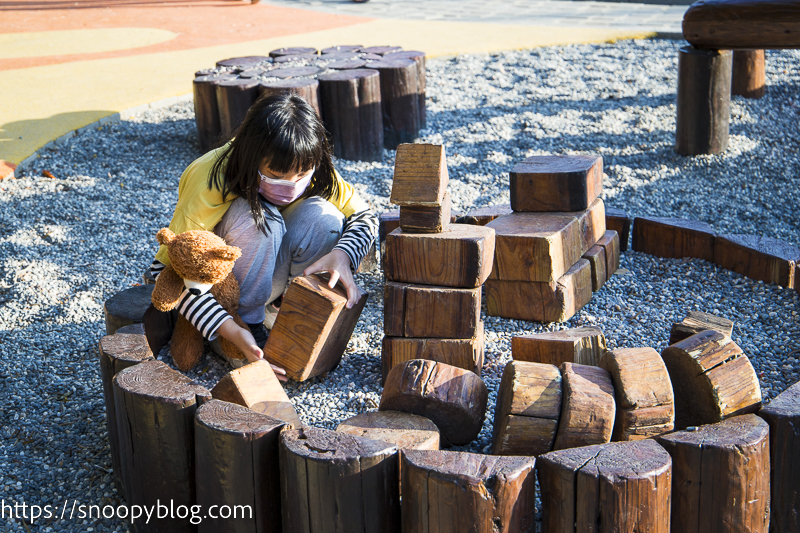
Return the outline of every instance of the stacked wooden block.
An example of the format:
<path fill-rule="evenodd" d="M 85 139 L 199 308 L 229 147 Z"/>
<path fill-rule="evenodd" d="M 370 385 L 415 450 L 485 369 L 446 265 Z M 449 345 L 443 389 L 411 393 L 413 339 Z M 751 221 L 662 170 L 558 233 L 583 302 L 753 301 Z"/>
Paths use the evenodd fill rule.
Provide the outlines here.
<path fill-rule="evenodd" d="M 392 367 L 401 362 L 413 359 L 429 359 L 463 368 L 479 374 L 483 363 L 484 339 L 483 323 L 480 318 L 481 286 L 490 273 L 494 251 L 494 230 L 483 227 L 450 223 L 450 198 L 447 189 L 448 177 L 444 147 L 440 145 L 406 144 L 398 146 L 391 200 L 400 206 L 399 227 L 387 235 L 386 254 L 384 265 L 386 278 L 384 307 L 383 374 L 385 379 Z"/>
<path fill-rule="evenodd" d="M 516 165 L 510 175 L 511 214 L 499 216 L 485 226 L 496 231 L 495 262 L 489 279 L 486 283 L 487 314 L 508 318 L 547 322 L 560 322 L 568 319 L 591 300 L 592 290 L 598 290 L 618 267 L 620 250 L 619 237 L 615 231 L 606 231 L 605 208 L 600 195 L 602 188 L 602 158 L 598 156 L 534 156 Z"/>

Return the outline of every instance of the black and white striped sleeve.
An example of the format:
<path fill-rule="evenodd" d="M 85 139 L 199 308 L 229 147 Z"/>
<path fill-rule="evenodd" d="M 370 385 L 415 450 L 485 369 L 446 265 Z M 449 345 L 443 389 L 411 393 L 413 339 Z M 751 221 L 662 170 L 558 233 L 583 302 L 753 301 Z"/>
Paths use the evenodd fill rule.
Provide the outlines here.
<path fill-rule="evenodd" d="M 180 314 L 196 328 L 207 340 L 212 341 L 218 336 L 217 331 L 221 324 L 232 317 L 216 300 L 210 292 L 200 295 L 194 295 L 189 293 L 188 289 L 184 289 L 183 293 L 181 294 L 177 308 Z"/>
<path fill-rule="evenodd" d="M 351 268 L 355 271 L 369 251 L 377 235 L 379 222 L 377 217 L 371 210 L 364 210 L 352 215 L 345 221 L 342 236 L 334 249 L 340 249 L 347 255 L 351 262 Z"/>
<path fill-rule="evenodd" d="M 154 279 L 157 279 L 160 274 L 164 269 L 165 265 L 158 260 L 154 259 L 149 268 L 150 272 Z"/>

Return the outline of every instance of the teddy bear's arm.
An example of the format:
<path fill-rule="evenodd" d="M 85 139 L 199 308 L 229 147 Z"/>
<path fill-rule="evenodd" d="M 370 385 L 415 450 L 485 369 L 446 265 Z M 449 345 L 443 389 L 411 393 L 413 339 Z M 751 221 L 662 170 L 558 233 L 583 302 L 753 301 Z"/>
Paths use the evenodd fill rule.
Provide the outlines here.
<path fill-rule="evenodd" d="M 222 281 L 211 288 L 211 291 L 219 304 L 227 311 L 232 314 L 238 309 L 240 294 L 240 289 L 237 281 L 232 272 Z"/>
<path fill-rule="evenodd" d="M 184 288 L 184 282 L 171 266 L 166 266 L 158 277 L 151 298 L 154 307 L 160 311 L 164 312 L 171 311 L 178 303 Z"/>

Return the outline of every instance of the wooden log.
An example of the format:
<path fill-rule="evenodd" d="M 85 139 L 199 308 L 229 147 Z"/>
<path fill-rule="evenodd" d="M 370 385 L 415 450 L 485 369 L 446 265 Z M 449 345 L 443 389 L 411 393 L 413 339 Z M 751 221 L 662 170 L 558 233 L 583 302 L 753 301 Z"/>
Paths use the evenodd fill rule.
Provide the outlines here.
<path fill-rule="evenodd" d="M 392 210 L 390 211 L 385 211 L 379 215 L 379 238 L 381 242 L 385 242 L 387 235 L 399 227 L 399 210 Z"/>
<path fill-rule="evenodd" d="M 464 452 L 407 450 L 402 452 L 401 465 L 403 490 L 402 531 L 409 533 L 456 533 L 460 532 L 485 533 L 533 533 L 535 529 L 535 457 L 498 457 Z"/>
<path fill-rule="evenodd" d="M 138 285 L 121 291 L 115 294 L 105 301 L 104 306 L 104 315 L 107 335 L 113 335 L 120 327 L 143 322 L 145 312 L 149 307 L 154 286 L 150 285 Z"/>
<path fill-rule="evenodd" d="M 355 69 L 363 67 L 367 64 L 367 61 L 357 58 L 352 59 L 345 59 L 337 61 L 333 61 L 327 64 L 327 68 L 335 70 L 346 70 Z"/>
<path fill-rule="evenodd" d="M 565 362 L 576 363 L 583 365 L 598 366 L 600 359 L 606 351 L 607 343 L 602 331 L 595 327 L 580 327 L 564 330 L 512 337 L 511 345 L 513 361 L 523 361 L 547 364 L 558 366 Z"/>
<path fill-rule="evenodd" d="M 545 322 L 562 322 L 569 319 L 591 300 L 592 291 L 591 268 L 587 259 L 581 259 L 556 282 L 547 283 L 519 281 L 508 281 L 489 279 L 485 281 L 487 315 L 522 320 Z"/>
<path fill-rule="evenodd" d="M 200 150 L 204 153 L 215 147 L 221 132 L 221 127 L 216 95 L 216 84 L 224 78 L 212 75 L 194 77 L 193 84 L 193 97 L 196 125 Z"/>
<path fill-rule="evenodd" d="M 420 128 L 427 129 L 426 106 L 426 57 L 424 52 L 418 51 L 399 51 L 384 54 L 384 58 L 389 60 L 394 59 L 411 59 L 415 61 L 417 69 L 417 90 L 419 118 Z"/>
<path fill-rule="evenodd" d="M 732 86 L 731 91 L 732 95 L 739 95 L 751 99 L 757 99 L 762 98 L 765 94 L 766 87 L 765 64 L 765 51 L 763 50 L 735 50 L 733 55 L 732 78 Z"/>
<path fill-rule="evenodd" d="M 306 77 L 302 78 L 297 78 L 285 79 L 277 81 L 262 82 L 259 88 L 261 97 L 267 96 L 273 94 L 283 94 L 288 93 L 295 94 L 305 99 L 316 111 L 319 116 L 321 116 L 320 109 L 319 84 L 318 80 L 311 78 Z"/>
<path fill-rule="evenodd" d="M 386 279 L 393 281 L 451 287 L 474 288 L 482 285 L 491 272 L 495 245 L 495 234 L 493 228 L 456 224 L 451 224 L 446 232 L 434 234 L 419 234 L 407 233 L 400 229 L 393 230 L 387 237 L 386 248 L 387 252 L 384 266 Z"/>
<path fill-rule="evenodd" d="M 329 278 L 317 275 L 296 277 L 290 284 L 283 298 L 282 305 L 264 348 L 265 358 L 286 370 L 286 375 L 294 380 L 303 381 L 328 372 L 337 367 L 368 298 L 368 293 L 363 293 L 357 303 L 350 309 L 346 309 L 347 295 L 343 285 L 339 282 L 333 290 L 327 286 Z"/>
<path fill-rule="evenodd" d="M 320 58 L 319 54 L 313 53 L 304 53 L 302 54 L 296 54 L 279 56 L 274 58 L 274 62 L 277 66 L 277 64 L 297 62 L 306 61 L 304 62 L 309 62 L 309 60 L 315 60 Z"/>
<path fill-rule="evenodd" d="M 700 4 L 694 4 L 685 12 L 683 20 L 683 35 L 688 42 L 698 47 L 718 49 L 723 48 L 748 49 L 771 49 L 800 48 L 800 9 L 796 3 L 790 0 L 745 0 L 733 2 L 721 0 L 707 0 Z"/>
<path fill-rule="evenodd" d="M 633 232 L 632 249 L 636 251 L 663 258 L 697 258 L 713 262 L 714 256 L 715 231 L 711 225 L 700 221 L 676 218 L 636 217 L 633 224 Z"/>
<path fill-rule="evenodd" d="M 606 260 L 606 278 L 610 279 L 613 274 L 619 269 L 620 263 L 620 238 L 616 231 L 611 230 L 607 230 L 605 234 L 596 243 L 604 248 Z"/>
<path fill-rule="evenodd" d="M 605 207 L 606 217 L 606 225 L 607 231 L 612 230 L 617 232 L 619 236 L 620 246 L 620 251 L 623 252 L 627 251 L 631 225 L 631 218 L 625 211 L 608 207 L 608 206 Z"/>
<path fill-rule="evenodd" d="M 551 212 L 568 212 L 585 210 L 596 200 L 602 191 L 603 176 L 602 157 L 597 155 L 588 156 L 576 155 L 567 156 L 533 156 L 515 165 L 510 174 L 510 188 L 511 206 L 514 211 Z"/>
<path fill-rule="evenodd" d="M 449 192 L 446 192 L 441 206 L 401 206 L 399 223 L 404 232 L 413 233 L 440 233 L 447 230 L 449 226 L 451 218 L 451 201 Z"/>
<path fill-rule="evenodd" d="M 408 413 L 393 411 L 372 411 L 361 413 L 343 421 L 337 426 L 336 431 L 370 439 L 390 443 L 404 450 L 438 450 L 440 445 L 440 432 L 436 425 L 430 420 L 424 417 Z"/>
<path fill-rule="evenodd" d="M 571 363 L 563 363 L 560 367 L 563 379 L 563 397 L 560 420 L 554 444 L 555 450 L 606 443 L 610 441 L 614 424 L 616 410 L 613 385 L 609 373 L 602 368 Z"/>
<path fill-rule="evenodd" d="M 481 287 L 469 289 L 439 287 L 424 285 L 412 285 L 387 281 L 384 290 L 384 327 L 386 335 L 398 337 L 423 337 L 434 338 L 467 339 L 475 337 L 482 324 L 480 319 L 481 297 Z"/>
<path fill-rule="evenodd" d="M 605 248 L 599 245 L 593 245 L 588 251 L 583 254 L 582 258 L 588 261 L 591 269 L 592 289 L 595 292 L 601 289 L 607 280 L 607 260 L 605 252 Z"/>
<path fill-rule="evenodd" d="M 501 216 L 511 214 L 513 211 L 509 204 L 503 204 L 483 207 L 471 210 L 456 219 L 456 223 L 477 225 L 484 226 L 490 222 Z"/>
<path fill-rule="evenodd" d="M 355 69 L 335 72 L 319 76 L 322 115 L 333 142 L 335 155 L 344 159 L 378 161 L 383 157 L 383 130 L 379 73 L 370 69 Z"/>
<path fill-rule="evenodd" d="M 215 84 L 218 111 L 220 116 L 221 140 L 226 141 L 232 137 L 235 131 L 243 121 L 251 105 L 257 100 L 259 93 L 259 81 L 251 79 L 236 78 L 223 80 Z"/>
<path fill-rule="evenodd" d="M 206 69 L 202 69 L 195 72 L 195 77 L 207 76 L 216 74 L 217 70 L 213 68 L 210 68 Z"/>
<path fill-rule="evenodd" d="M 358 52 L 364 45 L 336 45 L 338 46 L 329 47 L 321 50 L 321 55 L 330 54 L 340 52 Z"/>
<path fill-rule="evenodd" d="M 272 50 L 274 51 L 269 52 L 269 56 L 272 58 L 289 55 L 306 54 L 317 54 L 317 49 L 309 47 L 288 47 Z"/>
<path fill-rule="evenodd" d="M 538 456 L 552 450 L 561 411 L 562 397 L 562 377 L 558 368 L 552 365 L 520 361 L 512 361 L 505 365 L 496 402 L 493 430 L 493 443 L 492 454 L 497 455 L 519 455 Z"/>
<path fill-rule="evenodd" d="M 194 418 L 198 405 L 211 399 L 209 391 L 160 361 L 144 361 L 118 373 L 113 380 L 114 395 L 120 451 L 122 491 L 127 505 L 155 506 L 157 501 L 174 503 L 174 507 L 195 505 Z M 189 532 L 195 529 L 189 521 L 167 516 L 167 518 L 150 520 L 147 531 L 158 532 Z"/>
<path fill-rule="evenodd" d="M 676 411 L 675 429 L 682 430 L 690 426 L 713 423 L 741 414 L 756 412 L 761 405 L 761 392 L 757 376 L 749 360 L 738 345 L 720 332 L 708 329 L 666 348 L 662 353 L 674 390 Z"/>
<path fill-rule="evenodd" d="M 388 443 L 319 428 L 308 427 L 300 430 L 289 430 L 282 432 L 280 440 L 280 468 L 283 533 L 315 533 L 338 532 L 391 533 L 400 531 L 399 462 L 397 447 Z"/>
<path fill-rule="evenodd" d="M 247 79 L 258 78 L 265 75 L 269 70 L 264 68 L 259 67 L 255 67 L 250 69 L 244 70 L 238 73 L 238 77 Z"/>
<path fill-rule="evenodd" d="M 774 283 L 786 288 L 794 288 L 794 274 L 795 266 L 800 260 L 800 248 L 790 243 L 766 237 L 734 234 L 718 235 L 715 244 L 714 263 L 723 268 L 766 283 Z"/>
<path fill-rule="evenodd" d="M 767 533 L 770 519 L 770 477 L 769 426 L 756 415 L 749 414 L 732 418 L 721 422 L 661 436 L 656 439 L 672 457 L 673 469 L 672 519 L 674 532 L 697 533 L 716 531 Z M 784 465 L 774 465 L 781 470 Z"/>
<path fill-rule="evenodd" d="M 557 533 L 595 531 L 599 533 L 634 532 L 669 533 L 670 523 L 672 461 L 666 451 L 651 439 L 632 442 L 603 444 L 552 452 L 538 457 L 537 471 L 542 497 L 542 531 Z"/>
<path fill-rule="evenodd" d="M 441 206 L 444 202 L 449 177 L 446 162 L 445 149 L 443 145 L 425 144 L 403 144 L 397 147 L 390 202 L 402 206 Z"/>
<path fill-rule="evenodd" d="M 672 325 L 669 342 L 670 345 L 674 344 L 683 340 L 702 331 L 709 330 L 714 330 L 719 332 L 731 339 L 734 325 L 735 323 L 723 317 L 697 311 L 690 310 L 682 321 Z"/>
<path fill-rule="evenodd" d="M 200 533 L 224 532 L 253 533 L 264 531 L 281 532 L 279 449 L 279 435 L 284 426 L 283 422 L 233 403 L 213 400 L 202 405 L 197 411 L 195 421 L 195 448 L 197 503 L 207 510 L 214 506 L 235 508 L 246 503 L 251 506 L 251 511 L 227 518 L 221 518 L 222 513 L 207 514 L 198 527 Z"/>
<path fill-rule="evenodd" d="M 461 445 L 469 443 L 477 437 L 483 424 L 488 398 L 488 390 L 482 380 L 474 373 L 454 366 L 427 360 L 412 360 L 395 366 L 387 376 L 379 408 L 381 411 L 390 410 L 412 413 L 431 419 L 440 429 L 444 445 Z"/>
<path fill-rule="evenodd" d="M 800 456 L 797 452 L 800 447 L 800 383 L 796 383 L 776 397 L 757 413 L 768 422 L 770 428 L 771 472 L 771 530 L 775 533 L 786 533 L 800 531 Z"/>
<path fill-rule="evenodd" d="M 680 155 L 689 156 L 704 154 L 716 154 L 724 152 L 728 147 L 730 112 L 730 97 L 732 70 L 732 51 L 701 49 L 690 46 L 681 47 L 679 54 L 675 151 Z"/>
<path fill-rule="evenodd" d="M 314 66 L 286 66 L 273 69 L 269 71 L 269 76 L 284 79 L 308 77 L 314 76 L 322 72 L 321 68 Z"/>
<path fill-rule="evenodd" d="M 675 416 L 674 396 L 667 368 L 657 351 L 649 348 L 622 348 L 608 351 L 601 357 L 599 366 L 609 372 L 614 386 L 616 405 L 616 419 L 612 437 L 616 441 L 640 440 L 673 431 Z"/>
<path fill-rule="evenodd" d="M 418 71 L 416 62 L 412 59 L 385 59 L 381 61 L 371 62 L 367 67 L 380 71 L 381 102 L 384 133 L 384 147 L 390 150 L 396 150 L 401 143 L 411 143 L 418 137 L 421 127 L 420 118 L 417 75 Z"/>
<path fill-rule="evenodd" d="M 373 54 L 383 56 L 387 54 L 397 52 L 402 50 L 402 48 L 398 46 L 372 46 L 370 47 L 360 48 L 359 51 L 366 54 Z"/>
<path fill-rule="evenodd" d="M 158 355 L 165 346 L 170 342 L 179 314 L 176 308 L 170 312 L 164 312 L 157 310 L 151 303 L 144 312 L 143 321 L 146 336 L 150 347 L 153 354 Z"/>
<path fill-rule="evenodd" d="M 133 324 L 117 329 L 114 335 L 119 334 L 146 335 L 143 322 L 137 324 Z M 145 343 L 147 341 L 145 335 Z"/>
<path fill-rule="evenodd" d="M 251 68 L 260 64 L 271 63 L 273 58 L 264 56 L 245 56 L 243 57 L 239 57 L 227 59 L 216 62 L 216 67 L 238 67 L 242 69 Z"/>

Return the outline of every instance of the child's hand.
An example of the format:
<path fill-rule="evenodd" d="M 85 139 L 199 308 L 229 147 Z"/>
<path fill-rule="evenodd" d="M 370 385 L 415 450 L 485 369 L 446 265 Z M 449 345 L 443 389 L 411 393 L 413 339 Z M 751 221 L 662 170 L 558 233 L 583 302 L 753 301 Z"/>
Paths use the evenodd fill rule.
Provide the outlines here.
<path fill-rule="evenodd" d="M 236 324 L 233 320 L 226 320 L 218 329 L 219 334 L 236 345 L 246 357 L 249 362 L 253 362 L 264 359 L 263 352 L 258 346 L 252 334 L 249 329 L 242 328 Z M 270 363 L 270 365 L 280 381 L 287 381 L 286 373 L 284 369 Z"/>
<path fill-rule="evenodd" d="M 333 289 L 336 285 L 337 281 L 341 280 L 346 290 L 348 299 L 346 307 L 351 309 L 358 301 L 362 293 L 355 281 L 350 266 L 350 261 L 348 257 L 342 250 L 335 249 L 304 270 L 303 275 L 307 276 L 314 273 L 326 271 L 330 273 L 330 279 L 328 286 Z"/>

